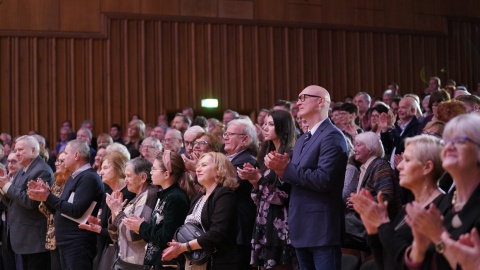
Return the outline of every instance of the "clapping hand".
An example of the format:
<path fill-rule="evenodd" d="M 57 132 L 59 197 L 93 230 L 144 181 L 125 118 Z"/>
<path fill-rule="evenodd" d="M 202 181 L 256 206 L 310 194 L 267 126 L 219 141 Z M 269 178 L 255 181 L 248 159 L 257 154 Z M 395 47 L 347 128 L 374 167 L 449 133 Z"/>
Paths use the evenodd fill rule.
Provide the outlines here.
<path fill-rule="evenodd" d="M 163 250 L 162 255 L 162 261 L 168 261 L 172 260 L 177 257 L 182 253 L 181 247 L 181 243 L 177 242 L 174 240 L 171 241 L 173 242 L 168 242 L 167 244 L 169 247 Z"/>
<path fill-rule="evenodd" d="M 106 202 L 112 213 L 113 214 L 120 212 L 126 204 L 127 203 L 127 199 L 123 200 L 123 194 L 119 191 L 115 191 L 111 193 L 113 194 L 106 194 Z"/>
<path fill-rule="evenodd" d="M 266 167 L 272 170 L 274 170 L 277 175 L 282 179 L 283 175 L 285 169 L 287 165 L 290 161 L 288 154 L 284 153 L 285 154 L 281 154 L 275 151 L 273 151 L 268 154 L 264 157 Z"/>
<path fill-rule="evenodd" d="M 88 221 L 88 224 L 79 224 L 78 228 L 82 229 L 98 233 L 100 233 L 102 228 L 100 219 L 93 216 L 90 216 L 87 221 Z"/>
<path fill-rule="evenodd" d="M 4 185 L 10 181 L 9 176 L 7 174 L 5 169 L 0 169 L 0 188 L 3 188 Z"/>
<path fill-rule="evenodd" d="M 378 192 L 377 199 L 378 203 L 374 200 L 370 192 L 365 189 L 363 189 L 357 194 L 352 193 L 350 199 L 352 203 L 354 210 L 359 213 L 368 233 L 373 234 L 377 233 L 379 226 L 390 221 L 388 215 L 387 206 L 388 208 L 388 202 L 383 200 L 382 192 Z"/>
<path fill-rule="evenodd" d="M 27 194 L 31 200 L 43 202 L 46 201 L 47 198 L 50 193 L 50 188 L 48 184 L 44 182 L 40 177 L 36 181 L 32 180 L 27 183 L 28 191 L 27 189 Z"/>
<path fill-rule="evenodd" d="M 460 236 L 460 238 L 456 241 L 450 238 L 450 236 L 446 232 L 442 234 L 442 240 L 446 247 L 447 252 L 451 253 L 455 257 L 462 268 L 469 270 L 478 269 L 480 262 L 480 238 L 477 229 L 474 227 L 471 232 Z"/>
<path fill-rule="evenodd" d="M 140 226 L 145 220 L 144 218 L 141 218 L 135 215 L 132 215 L 131 217 L 123 219 L 123 223 L 126 227 L 128 229 L 135 232 L 135 233 L 139 234 L 139 230 Z"/>
<path fill-rule="evenodd" d="M 250 163 L 246 163 L 243 165 L 243 169 L 239 167 L 237 169 L 237 173 L 240 178 L 244 180 L 248 180 L 253 186 L 256 189 L 258 189 L 258 182 L 261 178 L 261 174 L 259 169 L 254 167 Z"/>
<path fill-rule="evenodd" d="M 188 171 L 192 171 L 194 172 L 196 171 L 196 167 L 198 158 L 193 152 L 190 154 L 190 158 L 189 158 L 184 154 L 181 155 L 182 158 L 185 164 L 185 166 Z"/>

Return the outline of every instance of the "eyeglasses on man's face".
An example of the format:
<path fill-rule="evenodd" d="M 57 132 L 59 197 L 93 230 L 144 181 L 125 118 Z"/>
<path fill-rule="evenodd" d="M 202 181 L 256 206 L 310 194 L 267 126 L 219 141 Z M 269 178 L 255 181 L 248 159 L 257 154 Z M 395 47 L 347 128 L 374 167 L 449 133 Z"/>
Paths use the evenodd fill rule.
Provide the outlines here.
<path fill-rule="evenodd" d="M 171 138 L 167 138 L 163 140 L 161 140 L 161 143 L 169 143 L 173 141 L 175 139 Z"/>
<path fill-rule="evenodd" d="M 193 141 L 184 141 L 185 146 L 188 146 L 193 147 L 195 144 L 195 142 Z"/>
<path fill-rule="evenodd" d="M 321 96 L 308 94 L 302 94 L 298 96 L 298 100 L 296 101 L 299 101 L 304 102 L 306 98 L 307 97 L 311 97 L 322 98 Z"/>
<path fill-rule="evenodd" d="M 141 144 L 140 149 L 151 150 L 156 149 L 154 146 L 146 145 L 142 145 Z"/>

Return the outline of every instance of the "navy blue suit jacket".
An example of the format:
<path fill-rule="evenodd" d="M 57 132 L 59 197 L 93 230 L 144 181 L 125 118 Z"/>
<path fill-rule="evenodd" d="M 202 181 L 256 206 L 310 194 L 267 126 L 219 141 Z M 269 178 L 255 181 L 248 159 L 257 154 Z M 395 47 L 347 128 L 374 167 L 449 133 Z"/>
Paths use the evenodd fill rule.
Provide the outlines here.
<path fill-rule="evenodd" d="M 343 133 L 327 118 L 322 123 L 315 132 L 302 151 L 305 135 L 299 138 L 294 146 L 292 159 L 285 169 L 282 180 L 292 184 L 289 209 L 289 227 L 292 244 L 295 248 L 326 246 L 338 246 L 342 245 L 344 226 L 344 208 L 342 198 L 342 193 L 348 154 L 348 150 Z"/>

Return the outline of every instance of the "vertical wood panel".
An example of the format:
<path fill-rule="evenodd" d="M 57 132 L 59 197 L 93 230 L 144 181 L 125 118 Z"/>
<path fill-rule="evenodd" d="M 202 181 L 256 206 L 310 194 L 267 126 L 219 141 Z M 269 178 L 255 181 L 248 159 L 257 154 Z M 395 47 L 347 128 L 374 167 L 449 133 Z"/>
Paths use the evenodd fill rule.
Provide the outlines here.
<path fill-rule="evenodd" d="M 220 98 L 220 110 L 230 108 L 246 112 L 271 106 L 276 99 L 293 100 L 302 88 L 309 84 L 321 84 L 331 91 L 333 101 L 338 101 L 359 91 L 366 91 L 380 97 L 388 81 L 398 81 L 402 93 L 420 93 L 426 86 L 424 80 L 433 75 L 439 75 L 443 81 L 451 78 L 473 87 L 480 76 L 479 35 L 480 22 L 449 21 L 448 36 L 427 36 L 408 33 L 388 33 L 335 29 L 326 29 L 296 26 L 240 24 L 221 22 L 187 22 L 174 20 L 117 18 L 108 20 L 107 39 L 51 37 L 0 37 L 0 84 L 2 95 L 0 112 L 6 117 L 0 118 L 0 130 L 10 132 L 15 136 L 26 133 L 29 129 L 36 129 L 52 141 L 57 140 L 59 124 L 66 119 L 71 119 L 76 130 L 83 119 L 94 119 L 96 134 L 107 130 L 112 123 L 126 124 L 132 114 L 138 113 L 148 122 L 155 123 L 157 114 L 174 111 L 188 105 L 200 110 L 200 99 L 207 97 Z M 440 73 L 440 68 L 445 68 L 445 73 Z"/>

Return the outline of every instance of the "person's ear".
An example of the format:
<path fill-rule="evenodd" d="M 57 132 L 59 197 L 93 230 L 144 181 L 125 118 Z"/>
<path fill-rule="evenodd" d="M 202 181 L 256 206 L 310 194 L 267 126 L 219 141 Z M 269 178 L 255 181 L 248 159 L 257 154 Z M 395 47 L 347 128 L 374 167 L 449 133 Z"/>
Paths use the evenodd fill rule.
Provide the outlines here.
<path fill-rule="evenodd" d="M 433 161 L 429 160 L 424 164 L 423 169 L 423 174 L 424 176 L 427 175 L 433 171 L 434 167 Z"/>

